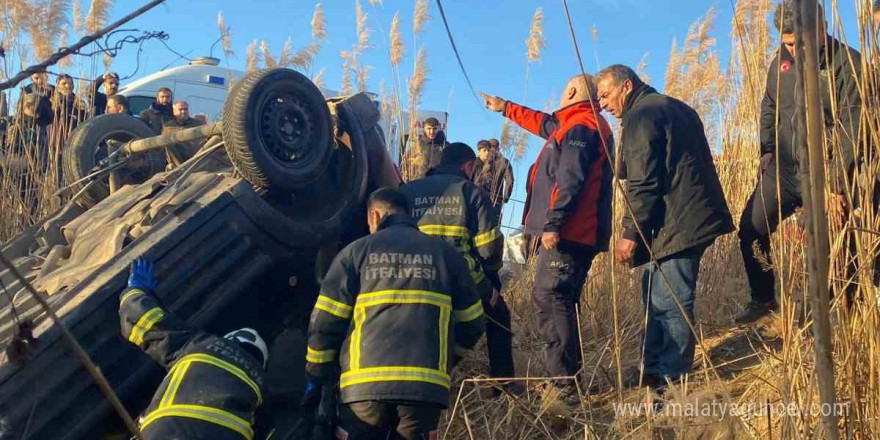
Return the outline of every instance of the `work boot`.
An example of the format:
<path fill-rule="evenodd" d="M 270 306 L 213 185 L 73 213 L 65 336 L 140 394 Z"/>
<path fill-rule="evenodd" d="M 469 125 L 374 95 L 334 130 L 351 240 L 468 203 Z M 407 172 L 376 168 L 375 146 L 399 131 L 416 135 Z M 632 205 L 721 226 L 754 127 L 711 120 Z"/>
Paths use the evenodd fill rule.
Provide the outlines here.
<path fill-rule="evenodd" d="M 623 386 L 628 389 L 632 389 L 639 388 L 640 380 L 641 378 L 641 387 L 650 387 L 656 389 L 662 388 L 666 386 L 666 381 L 661 377 L 651 374 L 645 373 L 643 376 L 639 368 L 633 368 L 623 380 Z"/>
<path fill-rule="evenodd" d="M 773 312 L 777 311 L 779 307 L 776 301 L 765 302 L 750 301 L 743 312 L 738 315 L 735 319 L 736 324 L 746 324 L 754 322 L 763 317 Z"/>

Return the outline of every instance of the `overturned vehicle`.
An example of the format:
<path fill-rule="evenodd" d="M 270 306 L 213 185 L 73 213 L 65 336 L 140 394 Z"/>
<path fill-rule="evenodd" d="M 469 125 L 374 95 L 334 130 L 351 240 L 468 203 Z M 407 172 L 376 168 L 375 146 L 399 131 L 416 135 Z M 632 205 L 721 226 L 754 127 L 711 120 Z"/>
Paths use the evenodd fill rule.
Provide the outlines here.
<path fill-rule="evenodd" d="M 249 73 L 230 90 L 221 122 L 157 137 L 140 121 L 125 115 L 103 115 L 84 124 L 72 133 L 65 151 L 64 172 L 74 196 L 62 210 L 25 231 L 2 248 L 3 255 L 29 281 L 92 358 L 132 416 L 137 416 L 146 406 L 165 372 L 119 334 L 118 297 L 125 285 L 131 261 L 142 256 L 154 262 L 159 283 L 156 293 L 172 313 L 192 326 L 220 334 L 244 326 L 256 328 L 271 345 L 267 378 L 266 403 L 295 401 L 302 388 L 305 348 L 302 334 L 317 293 L 317 278 L 323 261 L 342 240 L 354 238 L 364 226 L 358 214 L 368 189 L 398 182 L 395 169 L 387 157 L 376 104 L 364 94 L 326 100 L 308 78 L 288 69 L 270 69 Z M 123 425 L 54 322 L 9 268 L 1 267 L 0 282 L 0 438 L 59 439 L 127 438 Z M 165 172 L 164 150 L 188 141 L 203 144 L 193 157 Z"/>

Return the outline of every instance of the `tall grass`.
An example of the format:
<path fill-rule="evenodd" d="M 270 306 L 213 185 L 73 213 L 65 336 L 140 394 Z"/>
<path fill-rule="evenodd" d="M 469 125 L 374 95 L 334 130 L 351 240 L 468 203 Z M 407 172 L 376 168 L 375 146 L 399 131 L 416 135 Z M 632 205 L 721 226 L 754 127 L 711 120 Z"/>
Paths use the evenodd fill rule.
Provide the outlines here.
<path fill-rule="evenodd" d="M 4 92 L 11 116 L 5 137 L 0 147 L 0 208 L 0 241 L 4 241 L 58 209 L 65 198 L 53 196 L 62 185 L 60 164 L 68 134 L 79 121 L 70 119 L 61 111 L 56 114 L 57 121 L 43 130 L 21 117 L 21 91 L 8 89 Z M 0 3 L 0 44 L 6 53 L 0 64 L 0 78 L 7 78 L 27 66 L 47 57 L 70 42 L 105 26 L 114 2 L 110 0 L 94 0 L 89 2 L 88 9 L 81 0 L 8 0 Z M 69 73 L 78 78 L 95 78 L 98 70 L 108 68 L 113 59 L 106 57 L 68 57 L 58 64 L 47 79 L 54 84 L 58 73 Z M 92 99 L 92 87 L 90 82 L 80 80 L 75 91 L 80 99 Z M 26 86 L 30 81 L 26 81 L 19 86 Z"/>
<path fill-rule="evenodd" d="M 583 377 L 595 390 L 584 394 L 580 407 L 566 408 L 550 399 L 534 381 L 525 397 L 484 400 L 476 391 L 487 383 L 467 380 L 487 373 L 484 346 L 461 366 L 455 401 L 457 408 L 443 423 L 449 438 L 524 439 L 539 438 L 709 438 L 718 439 L 763 438 L 805 439 L 825 437 L 820 416 L 810 411 L 819 402 L 810 314 L 806 299 L 806 252 L 803 231 L 796 216 L 782 223 L 772 239 L 773 263 L 765 268 L 776 271 L 781 312 L 752 326 L 738 327 L 731 323 L 749 297 L 736 234 L 720 237 L 704 256 L 698 285 L 695 328 L 700 340 L 694 370 L 682 384 L 677 384 L 664 395 L 668 403 L 755 405 L 752 413 L 705 418 L 699 414 L 679 417 L 615 414 L 614 403 L 653 402 L 659 397 L 642 389 L 617 392 L 615 350 L 619 350 L 623 371 L 639 363 L 644 325 L 644 310 L 640 299 L 639 272 L 609 263 L 607 253 L 595 260 L 581 303 L 585 358 Z M 860 89 L 864 103 L 858 155 L 864 162 L 867 178 L 853 184 L 854 199 L 861 200 L 861 210 L 850 210 L 844 224 L 831 226 L 832 258 L 831 288 L 840 293 L 847 281 L 856 282 L 856 302 L 848 309 L 842 295 L 837 295 L 831 308 L 838 401 L 845 406 L 839 429 L 842 437 L 871 439 L 880 436 L 880 314 L 877 291 L 872 285 L 872 266 L 880 245 L 880 219 L 874 212 L 871 181 L 879 168 L 875 145 L 880 145 L 880 77 L 877 73 L 877 30 L 871 21 L 869 2 L 860 2 L 858 36 L 836 35 L 858 41 L 862 51 Z M 673 43 L 665 84 L 666 93 L 685 101 L 700 112 L 715 153 L 718 172 L 731 211 L 737 220 L 756 185 L 759 162 L 759 118 L 769 62 L 780 42 L 768 19 L 775 5 L 769 0 L 740 0 L 735 6 L 729 69 L 721 69 L 712 29 L 716 17 L 712 10 L 694 23 L 680 45 Z M 518 376 L 540 377 L 545 374 L 530 295 L 535 273 L 528 268 L 506 286 L 505 295 L 514 316 L 514 345 Z M 854 259 L 860 270 L 848 281 L 844 263 Z M 826 143 L 832 153 L 839 148 L 839 134 L 833 130 Z M 760 404 L 783 405 L 786 411 L 768 413 Z M 832 2 L 827 7 L 832 25 L 838 18 Z M 856 240 L 856 252 L 850 252 L 846 240 Z M 616 211 L 615 237 L 622 212 Z M 612 318 L 615 307 L 620 314 L 616 326 Z M 612 291 L 616 292 L 617 304 L 611 304 Z M 619 345 L 614 340 L 614 332 L 620 334 Z"/>

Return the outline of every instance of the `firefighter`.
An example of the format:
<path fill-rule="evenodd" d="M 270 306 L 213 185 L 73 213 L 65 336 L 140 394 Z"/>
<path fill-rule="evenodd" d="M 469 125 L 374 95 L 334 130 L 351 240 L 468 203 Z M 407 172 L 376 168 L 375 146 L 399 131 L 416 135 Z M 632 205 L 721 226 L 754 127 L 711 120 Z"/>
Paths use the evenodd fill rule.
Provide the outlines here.
<path fill-rule="evenodd" d="M 422 232 L 442 239 L 456 248 L 468 264 L 471 276 L 480 294 L 485 313 L 488 317 L 486 331 L 490 365 L 490 376 L 495 377 L 514 377 L 512 350 L 511 315 L 504 299 L 500 296 L 501 284 L 498 273 L 502 263 L 503 249 L 503 237 L 498 228 L 498 217 L 487 194 L 467 178 L 471 172 L 477 157 L 471 148 L 463 143 L 451 143 L 443 150 L 438 166 L 428 172 L 428 176 L 404 185 L 400 190 L 408 199 L 412 214 Z M 509 391 L 518 394 L 522 391 L 521 385 L 515 382 L 506 385 Z"/>
<path fill-rule="evenodd" d="M 208 333 L 191 329 L 170 315 L 153 292 L 157 285 L 153 275 L 152 263 L 139 258 L 133 263 L 127 289 L 121 294 L 119 311 L 123 336 L 130 342 L 138 346 L 168 371 L 139 424 L 145 439 L 173 439 L 250 440 L 254 437 L 253 426 L 255 411 L 262 401 L 263 372 L 268 356 L 267 346 L 255 330 L 245 328 L 234 331 L 221 338 Z"/>
<path fill-rule="evenodd" d="M 442 240 L 420 232 L 410 216 L 406 198 L 398 190 L 383 188 L 373 192 L 368 201 L 368 222 L 371 235 L 357 240 L 342 250 L 333 262 L 321 286 L 321 292 L 311 316 L 306 359 L 307 391 L 304 401 L 309 401 L 309 394 L 320 395 L 322 387 L 335 387 L 335 371 L 341 370 L 337 437 L 355 440 L 385 438 L 393 432 L 405 439 L 435 438 L 441 412 L 448 407 L 450 376 L 459 348 L 472 349 L 484 331 L 483 308 L 465 262 L 458 252 Z"/>

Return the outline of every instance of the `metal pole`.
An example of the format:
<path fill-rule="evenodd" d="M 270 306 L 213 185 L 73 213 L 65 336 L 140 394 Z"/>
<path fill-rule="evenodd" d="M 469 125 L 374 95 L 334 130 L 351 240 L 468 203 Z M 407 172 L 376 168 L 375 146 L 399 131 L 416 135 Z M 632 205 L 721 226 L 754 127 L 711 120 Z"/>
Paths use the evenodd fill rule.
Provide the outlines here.
<path fill-rule="evenodd" d="M 818 57 L 821 43 L 825 41 L 824 17 L 820 20 L 818 16 L 818 5 L 815 0 L 799 0 L 794 14 L 797 38 L 796 45 L 798 51 L 796 101 L 798 129 L 799 160 L 802 194 L 807 220 L 808 288 L 812 304 L 813 328 L 816 358 L 815 368 L 817 375 L 821 401 L 824 406 L 822 413 L 825 426 L 825 439 L 838 440 L 837 416 L 833 410 L 836 399 L 833 360 L 833 346 L 830 329 L 830 297 L 828 284 L 830 247 L 828 236 L 828 222 L 825 209 L 824 130 L 820 92 Z"/>
<path fill-rule="evenodd" d="M 118 169 L 114 169 L 110 172 L 109 179 L 109 188 L 110 194 L 115 193 L 119 188 L 121 181 Z M 112 141 L 107 141 L 108 154 L 108 166 L 112 167 L 117 162 L 117 158 L 114 152 L 120 148 L 120 147 L 117 143 Z"/>
<path fill-rule="evenodd" d="M 178 143 L 182 143 L 211 137 L 215 135 L 222 135 L 222 122 L 209 124 L 177 131 L 167 134 L 133 141 L 125 145 L 121 149 L 122 152 L 127 154 L 144 152 L 152 150 L 164 148 Z"/>

